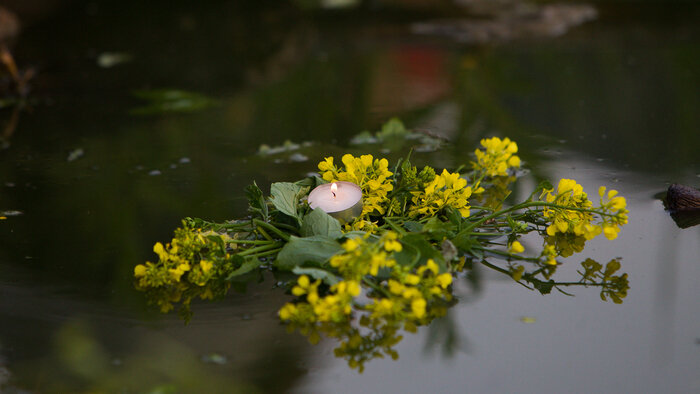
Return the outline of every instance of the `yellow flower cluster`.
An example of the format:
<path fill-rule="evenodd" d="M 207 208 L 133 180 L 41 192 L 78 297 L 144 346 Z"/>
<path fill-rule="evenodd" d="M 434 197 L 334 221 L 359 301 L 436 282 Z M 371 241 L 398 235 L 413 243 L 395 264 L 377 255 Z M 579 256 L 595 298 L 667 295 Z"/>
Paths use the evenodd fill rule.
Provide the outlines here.
<path fill-rule="evenodd" d="M 615 304 L 621 304 L 626 296 L 629 289 L 628 275 L 624 273 L 620 275 L 614 275 L 621 267 L 620 263 L 616 258 L 607 263 L 604 269 L 601 264 L 590 258 L 581 263 L 584 272 L 578 271 L 582 276 L 582 282 L 588 284 L 602 284 L 601 289 L 600 298 L 605 302 L 609 297 Z"/>
<path fill-rule="evenodd" d="M 396 261 L 390 256 L 394 252 L 399 252 L 403 249 L 401 243 L 397 240 L 398 236 L 395 232 L 389 231 L 384 233 L 380 239 L 376 242 L 367 242 L 367 237 L 361 238 L 349 238 L 342 246 L 346 253 L 337 254 L 330 258 L 330 265 L 338 270 L 343 277 L 359 280 L 366 275 L 377 276 L 380 268 L 390 268 L 396 266 Z"/>
<path fill-rule="evenodd" d="M 371 234 L 376 234 L 379 230 L 379 225 L 375 222 L 363 219 L 356 219 L 349 223 L 346 223 L 344 227 L 345 231 L 362 231 Z"/>
<path fill-rule="evenodd" d="M 359 157 L 355 157 L 349 154 L 345 154 L 341 159 L 344 167 L 341 169 L 335 166 L 333 157 L 328 157 L 318 165 L 322 178 L 328 182 L 343 181 L 353 182 L 361 187 L 363 194 L 363 208 L 362 217 L 375 212 L 384 214 L 389 203 L 388 192 L 392 191 L 394 187 L 390 177 L 394 174 L 388 170 L 388 162 L 386 158 L 378 159 L 374 159 L 372 155 L 363 155 Z"/>
<path fill-rule="evenodd" d="M 380 268 L 391 268 L 397 264 L 390 254 L 403 250 L 396 233 L 387 231 L 377 242 L 368 242 L 366 238 L 349 238 L 342 246 L 345 251 L 330 258 L 330 265 L 339 271 L 344 280 L 330 287 L 329 295 L 319 298 L 318 291 L 320 280 L 311 283 L 309 278 L 303 275 L 299 278 L 297 284 L 291 291 L 297 297 L 305 295 L 307 301 L 294 304 L 288 303 L 279 311 L 279 315 L 282 320 L 296 323 L 331 322 L 339 322 L 345 320 L 352 312 L 352 300 L 360 294 L 360 282 L 365 275 L 378 276 Z"/>
<path fill-rule="evenodd" d="M 235 269 L 231 256 L 226 249 L 226 240 L 231 238 L 227 235 L 208 231 L 204 232 L 199 229 L 180 228 L 175 231 L 175 236 L 170 243 L 164 245 L 159 242 L 154 245 L 153 250 L 158 256 L 158 262 L 148 262 L 134 266 L 134 274 L 137 289 L 145 291 L 150 302 L 158 305 L 163 313 L 173 310 L 173 303 L 182 303 L 186 314 L 191 298 L 211 299 L 226 293 L 229 287 L 228 283 L 221 280 Z"/>
<path fill-rule="evenodd" d="M 430 217 L 434 216 L 445 208 L 450 207 L 459 211 L 463 217 L 468 217 L 470 213 L 468 199 L 472 193 L 472 188 L 468 186 L 466 179 L 460 177 L 459 173 L 451 173 L 444 169 L 442 174 L 438 175 L 429 183 L 428 183 L 423 191 L 412 192 L 413 196 L 412 201 L 413 205 L 409 210 L 408 215 L 413 218 L 420 217 Z"/>
<path fill-rule="evenodd" d="M 406 320 L 411 321 L 419 321 L 427 317 L 430 321 L 436 316 L 430 316 L 426 309 L 429 302 L 436 298 L 446 301 L 451 300 L 451 294 L 448 290 L 448 286 L 452 283 L 452 275 L 448 273 L 439 274 L 438 265 L 430 258 L 425 264 L 419 267 L 415 273 L 407 270 L 399 269 L 393 270 L 392 277 L 387 282 L 387 287 L 391 296 L 383 298 L 375 298 L 373 303 L 366 306 L 373 319 L 384 319 L 396 321 Z"/>
<path fill-rule="evenodd" d="M 579 236 L 584 236 L 588 241 L 600 233 L 601 229 L 592 223 L 594 217 L 592 213 L 577 210 L 563 209 L 552 207 L 545 207 L 543 216 L 551 222 L 546 231 L 549 236 L 554 236 L 558 233 L 565 233 L 569 232 Z M 553 190 L 549 190 L 545 191 L 545 201 L 559 205 L 579 209 L 588 209 L 592 208 L 593 204 L 588 198 L 581 185 L 570 179 L 561 179 L 558 185 L 556 194 L 552 194 Z"/>
<path fill-rule="evenodd" d="M 612 240 L 616 238 L 620 230 L 620 226 L 626 224 L 628 221 L 628 215 L 629 211 L 626 208 L 626 199 L 618 194 L 617 190 L 611 190 L 606 194 L 606 188 L 601 185 L 599 192 L 601 208 L 609 214 L 603 215 L 602 232 L 608 239 Z"/>
<path fill-rule="evenodd" d="M 350 367 L 362 369 L 364 361 L 381 355 L 380 351 L 395 358 L 399 355 L 391 348 L 402 339 L 397 333 L 400 328 L 415 332 L 417 325 L 425 324 L 446 313 L 446 305 L 452 298 L 450 288 L 453 276 L 447 272 L 441 273 L 438 265 L 432 258 L 416 267 L 399 265 L 394 258 L 395 253 L 400 253 L 404 248 L 397 234 L 389 231 L 374 241 L 367 237 L 349 239 L 342 244 L 344 251 L 330 258 L 330 265 L 338 270 L 343 279 L 325 291 L 319 289 L 323 283 L 319 280 L 312 282 L 305 274 L 298 278 L 297 283 L 292 289 L 292 294 L 301 298 L 295 303 L 288 303 L 279 310 L 280 319 L 288 323 L 291 330 L 298 328 L 313 344 L 319 340 L 319 331 L 342 341 L 335 350 L 336 356 L 347 358 Z M 360 282 L 371 283 L 366 296 L 372 301 L 367 303 L 355 302 L 361 291 Z M 353 310 L 360 314 L 360 319 L 353 319 Z M 366 331 L 361 333 L 358 325 Z"/>
<path fill-rule="evenodd" d="M 297 285 L 292 289 L 292 293 L 296 296 L 306 296 L 306 303 L 293 304 L 289 303 L 285 305 L 280 309 L 279 314 L 280 318 L 285 321 L 310 323 L 311 322 L 333 322 L 337 323 L 345 321 L 352 311 L 352 302 L 355 297 L 359 296 L 360 292 L 360 287 L 359 282 L 351 280 L 347 281 L 342 281 L 330 287 L 330 294 L 321 298 L 318 294 L 319 279 L 312 283 L 307 275 L 303 275 L 298 278 Z"/>
<path fill-rule="evenodd" d="M 388 324 L 372 325 L 377 322 L 364 317 L 359 325 L 364 326 L 362 332 L 357 328 L 347 325 L 344 330 L 334 327 L 324 330 L 329 336 L 341 339 L 339 346 L 334 351 L 335 356 L 347 359 L 349 367 L 353 368 L 357 368 L 360 373 L 363 372 L 365 362 L 377 357 L 383 357 L 382 352 L 395 360 L 399 358 L 398 353 L 392 348 L 404 338 L 399 334 L 400 326 L 393 324 Z"/>
<path fill-rule="evenodd" d="M 586 239 L 584 236 L 568 233 L 558 233 L 554 236 L 550 236 L 548 235 L 544 237 L 544 244 L 552 247 L 556 250 L 556 254 L 563 257 L 567 257 L 584 250 Z"/>
<path fill-rule="evenodd" d="M 620 230 L 620 226 L 627 223 L 626 199 L 617 195 L 617 191 L 611 190 L 605 195 L 606 188 L 602 186 L 599 190 L 601 201 L 600 207 L 595 208 L 601 220 L 599 224 L 593 222 L 596 216 L 590 211 L 593 207 L 593 203 L 589 200 L 581 185 L 570 179 L 561 179 L 558 185 L 556 194 L 551 190 L 544 191 L 545 201 L 573 209 L 564 209 L 556 207 L 545 207 L 543 216 L 551 222 L 546 231 L 549 236 L 553 237 L 558 234 L 565 234 L 570 233 L 590 240 L 602 232 L 610 240 L 615 239 Z"/>
<path fill-rule="evenodd" d="M 497 137 L 486 139 L 482 139 L 480 142 L 483 148 L 475 151 L 477 161 L 472 163 L 473 168 L 478 171 L 483 173 L 487 176 L 493 177 L 498 176 L 506 176 L 508 168 L 515 168 L 520 167 L 520 158 L 515 154 L 518 150 L 517 144 L 508 138 L 501 139 Z"/>

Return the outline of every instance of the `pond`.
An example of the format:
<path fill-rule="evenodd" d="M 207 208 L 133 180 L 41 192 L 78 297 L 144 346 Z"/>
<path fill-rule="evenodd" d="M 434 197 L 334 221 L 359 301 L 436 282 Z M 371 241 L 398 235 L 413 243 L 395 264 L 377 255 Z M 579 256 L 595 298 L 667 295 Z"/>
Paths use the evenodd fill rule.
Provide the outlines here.
<path fill-rule="evenodd" d="M 472 392 L 476 393 L 549 392 L 651 392 L 685 393 L 700 391 L 700 316 L 697 301 L 700 297 L 700 226 L 678 227 L 658 197 L 672 182 L 700 187 L 700 7 L 692 3 L 596 2 L 597 18 L 562 34 L 534 34 L 483 42 L 468 42 L 447 30 L 424 28 L 451 15 L 452 8 L 421 8 L 422 2 L 378 2 L 355 9 L 321 9 L 304 2 L 150 2 L 48 1 L 16 3 L 24 27 L 12 51 L 21 70 L 34 69 L 27 106 L 0 108 L 4 144 L 0 154 L 0 378 L 0 391 L 14 393 L 119 392 L 151 393 L 179 392 Z M 499 272 L 475 268 L 476 281 L 459 278 L 453 286 L 458 302 L 446 315 L 397 344 L 398 361 L 387 357 L 368 361 L 362 374 L 334 355 L 332 339 L 311 346 L 303 335 L 287 332 L 276 312 L 292 298 L 270 276 L 216 302 L 193 302 L 193 317 L 187 325 L 174 313 L 162 314 L 134 286 L 134 266 L 154 258 L 153 243 L 169 241 L 182 218 L 189 216 L 219 221 L 247 216 L 244 188 L 255 181 L 266 194 L 272 182 L 302 179 L 326 157 L 368 152 L 396 160 L 409 150 L 351 146 L 350 139 L 362 130 L 377 130 L 391 117 L 400 117 L 407 127 L 449 139 L 440 150 L 418 149 L 411 154 L 414 163 L 449 169 L 470 162 L 481 137 L 500 136 L 517 140 L 524 166 L 529 169 L 513 192 L 516 199 L 525 199 L 541 179 L 575 178 L 592 196 L 601 184 L 616 189 L 627 198 L 630 219 L 614 242 L 600 237 L 589 242 L 584 251 L 564 259 L 558 274 L 575 279 L 577 266 L 588 257 L 602 263 L 618 258 L 631 286 L 622 304 L 601 301 L 598 289 L 581 287 L 544 295 L 521 286 Z M 277 153 L 259 154 L 260 145 L 281 146 L 288 140 L 300 146 Z M 535 251 L 538 241 L 525 238 L 524 247 Z"/>

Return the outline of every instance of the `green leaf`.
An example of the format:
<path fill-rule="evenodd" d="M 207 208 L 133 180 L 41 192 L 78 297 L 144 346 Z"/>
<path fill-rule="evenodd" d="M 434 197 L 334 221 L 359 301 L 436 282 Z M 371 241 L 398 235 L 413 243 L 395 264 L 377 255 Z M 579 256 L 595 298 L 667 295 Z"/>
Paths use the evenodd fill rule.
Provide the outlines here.
<path fill-rule="evenodd" d="M 433 259 L 439 268 L 440 272 L 446 272 L 447 269 L 445 261 L 440 250 L 437 249 L 420 234 L 409 234 L 401 238 L 401 242 L 418 254 L 417 259 L 417 263 L 421 265 L 425 264 L 428 259 Z"/>
<path fill-rule="evenodd" d="M 395 260 L 399 265 L 411 267 L 417 264 L 419 260 L 421 255 L 419 250 L 409 245 L 405 245 L 400 252 L 394 254 L 393 256 Z"/>
<path fill-rule="evenodd" d="M 377 134 L 377 136 L 380 140 L 385 141 L 392 138 L 399 138 L 404 139 L 408 132 L 402 122 L 397 118 L 392 118 L 384 124 L 381 129 Z"/>
<path fill-rule="evenodd" d="M 548 180 L 544 180 L 540 182 L 535 190 L 538 191 L 546 190 L 550 190 L 554 189 L 554 186 Z"/>
<path fill-rule="evenodd" d="M 555 283 L 552 279 L 546 282 L 537 280 L 536 281 L 532 281 L 533 287 L 538 290 L 541 294 L 545 295 L 551 293 L 551 291 Z"/>
<path fill-rule="evenodd" d="M 240 267 L 229 274 L 227 278 L 229 281 L 236 277 L 247 273 L 259 267 L 263 262 L 256 258 L 251 259 L 246 259 Z"/>
<path fill-rule="evenodd" d="M 217 235 L 210 235 L 206 237 L 209 241 L 217 245 L 220 251 L 221 250 L 225 250 L 225 245 L 223 240 L 221 236 Z"/>
<path fill-rule="evenodd" d="M 148 102 L 148 104 L 134 109 L 130 111 L 132 114 L 143 115 L 163 113 L 184 112 L 192 112 L 204 109 L 219 103 L 215 100 L 204 95 L 197 93 L 173 89 L 159 89 L 157 90 L 139 90 L 131 93 L 136 97 Z"/>
<path fill-rule="evenodd" d="M 462 215 L 458 210 L 451 207 L 447 207 L 446 210 L 446 214 L 449 220 L 453 225 L 458 226 L 460 225 L 463 219 Z"/>
<path fill-rule="evenodd" d="M 483 253 L 481 249 L 476 247 L 481 247 L 481 243 L 471 235 L 465 233 L 461 233 L 451 240 L 454 245 L 460 250 L 473 256 L 479 258 L 483 257 Z"/>
<path fill-rule="evenodd" d="M 333 239 L 337 239 L 343 236 L 340 224 L 337 219 L 333 218 L 321 209 L 315 209 L 304 217 L 301 227 L 301 235 L 305 237 L 316 236 L 316 235 L 329 237 Z"/>
<path fill-rule="evenodd" d="M 423 227 L 423 232 L 428 232 L 433 240 L 441 240 L 445 238 L 450 230 L 454 227 L 451 223 L 442 221 L 436 217 L 431 217 L 425 224 Z"/>
<path fill-rule="evenodd" d="M 337 284 L 340 280 L 337 276 L 330 272 L 322 269 L 316 268 L 310 268 L 294 267 L 292 270 L 293 273 L 299 275 L 307 275 L 315 279 L 319 279 L 321 280 L 330 286 Z"/>
<path fill-rule="evenodd" d="M 404 228 L 411 232 L 421 232 L 423 229 L 423 224 L 419 222 L 415 221 L 407 221 L 403 223 Z"/>
<path fill-rule="evenodd" d="M 245 189 L 245 193 L 249 203 L 249 210 L 260 215 L 264 221 L 268 221 L 268 207 L 263 194 L 262 190 L 258 187 L 255 181 L 252 185 L 248 185 Z"/>
<path fill-rule="evenodd" d="M 303 187 L 293 183 L 281 182 L 271 184 L 271 201 L 277 210 L 295 219 L 301 223 L 301 217 L 298 209 L 300 198 L 308 192 L 308 187 Z"/>
<path fill-rule="evenodd" d="M 373 136 L 371 132 L 366 130 L 356 135 L 350 140 L 350 144 L 352 145 L 369 144 L 373 144 L 377 142 L 377 138 Z"/>
<path fill-rule="evenodd" d="M 332 256 L 343 251 L 340 244 L 332 238 L 325 236 L 302 237 L 304 238 L 292 236 L 287 244 L 282 249 L 277 256 L 275 264 L 278 269 L 290 270 L 297 266 L 301 266 L 307 263 L 311 263 L 320 266 L 328 260 Z"/>
<path fill-rule="evenodd" d="M 310 176 L 295 182 L 295 184 L 301 186 L 306 187 L 310 187 L 308 188 L 312 189 L 322 184 L 328 183 L 326 181 L 321 178 L 317 176 Z"/>
<path fill-rule="evenodd" d="M 542 180 L 528 198 L 526 201 L 529 201 L 533 199 L 536 195 L 540 194 L 545 190 L 553 190 L 554 186 L 547 180 Z"/>

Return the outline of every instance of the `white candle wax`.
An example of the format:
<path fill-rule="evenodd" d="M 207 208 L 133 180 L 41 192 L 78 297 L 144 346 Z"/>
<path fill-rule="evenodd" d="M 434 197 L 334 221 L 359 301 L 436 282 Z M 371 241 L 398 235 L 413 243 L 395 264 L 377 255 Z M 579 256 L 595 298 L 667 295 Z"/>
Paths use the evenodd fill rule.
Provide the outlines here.
<path fill-rule="evenodd" d="M 339 181 L 333 183 L 321 185 L 312 190 L 308 197 L 308 202 L 311 208 L 316 209 L 320 209 L 342 222 L 348 222 L 362 213 L 362 192 L 359 186 L 353 183 L 344 181 Z"/>

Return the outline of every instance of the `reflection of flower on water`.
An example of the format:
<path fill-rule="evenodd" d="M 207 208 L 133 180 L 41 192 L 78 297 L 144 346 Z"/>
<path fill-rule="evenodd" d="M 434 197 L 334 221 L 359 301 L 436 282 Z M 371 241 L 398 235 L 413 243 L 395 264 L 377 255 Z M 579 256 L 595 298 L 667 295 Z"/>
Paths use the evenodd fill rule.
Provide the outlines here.
<path fill-rule="evenodd" d="M 271 186 L 273 198 L 269 201 L 255 184 L 246 189 L 251 215 L 249 219 L 215 224 L 199 219 L 186 219 L 170 243 L 153 247 L 160 260 L 135 267 L 136 286 L 165 313 L 180 303 L 180 313 L 186 320 L 191 316 L 190 305 L 192 298 L 212 299 L 224 295 L 232 283 L 258 279 L 261 269 L 272 269 L 295 299 L 280 308 L 279 316 L 291 332 L 297 330 L 315 344 L 324 336 L 339 341 L 334 354 L 347 360 L 350 366 L 362 371 L 365 362 L 376 357 L 399 357 L 394 347 L 403 339 L 402 332 L 412 332 L 442 316 L 456 303 L 452 282 L 461 273 L 469 275 L 477 263 L 508 276 L 525 287 L 546 294 L 573 286 L 599 287 L 602 300 L 621 303 L 629 287 L 626 273 L 617 275 L 621 263 L 614 259 L 604 266 L 588 258 L 582 264 L 578 281 L 554 280 L 561 259 L 582 251 L 586 242 L 601 234 L 612 241 L 628 219 L 625 199 L 601 186 L 599 204 L 594 204 L 576 181 L 562 178 L 556 188 L 544 181 L 525 201 L 503 208 L 505 198 L 510 194 L 509 185 L 516 181 L 521 163 L 516 142 L 496 137 L 482 140 L 470 173 L 439 171 L 427 166 L 420 170 L 405 159 L 390 167 L 388 160 L 366 155 L 358 157 L 344 154 L 339 167 L 331 156 L 318 164 L 322 178 L 310 178 L 294 183 L 276 183 Z M 311 210 L 300 200 L 318 183 L 340 180 L 355 182 L 362 188 L 364 211 L 360 217 L 342 227 L 333 217 Z M 527 233 L 542 237 L 542 250 L 526 250 L 520 240 Z"/>
<path fill-rule="evenodd" d="M 403 250 L 395 232 L 387 232 L 373 243 L 366 238 L 351 238 L 343 244 L 344 252 L 332 257 L 330 263 L 342 276 L 342 280 L 330 286 L 324 286 L 324 292 L 319 296 L 320 279 L 312 283 L 306 275 L 301 275 L 291 292 L 298 297 L 298 302 L 286 304 L 279 312 L 280 318 L 309 337 L 312 343 L 317 342 L 319 332 L 340 340 L 340 344 L 335 351 L 336 356 L 347 358 L 350 366 L 363 369 L 364 360 L 385 354 L 394 358 L 399 357 L 391 347 L 402 339 L 398 333 L 401 328 L 414 333 L 417 326 L 427 324 L 436 317 L 443 316 L 452 299 L 451 287 L 452 275 L 447 272 L 440 273 L 440 269 L 433 259 L 427 259 L 424 263 L 410 264 L 394 257 Z M 360 280 L 370 285 L 361 300 Z"/>
<path fill-rule="evenodd" d="M 158 262 L 137 265 L 134 269 L 137 289 L 145 291 L 149 300 L 160 308 L 161 312 L 166 313 L 173 309 L 173 303 L 179 303 L 183 306 L 179 310 L 180 315 L 187 320 L 191 317 L 190 305 L 191 300 L 197 298 L 210 300 L 221 297 L 227 293 L 230 283 L 224 280 L 235 269 L 235 263 L 238 259 L 235 254 L 231 254 L 227 243 L 229 236 L 219 233 L 186 227 L 176 230 L 174 239 L 165 246 L 159 242 L 155 244 L 154 251 L 158 256 Z"/>

